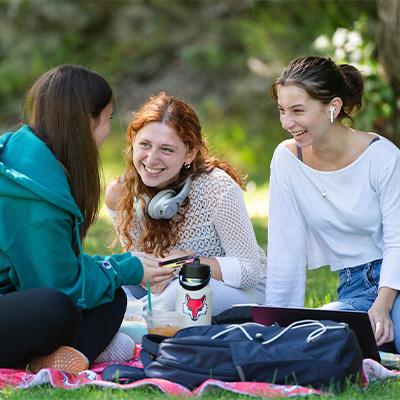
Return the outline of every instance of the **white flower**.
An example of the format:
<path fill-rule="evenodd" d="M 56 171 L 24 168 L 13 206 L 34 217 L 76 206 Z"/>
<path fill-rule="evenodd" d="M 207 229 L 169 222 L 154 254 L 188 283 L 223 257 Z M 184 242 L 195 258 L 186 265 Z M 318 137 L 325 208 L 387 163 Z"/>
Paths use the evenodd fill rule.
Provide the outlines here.
<path fill-rule="evenodd" d="M 314 44 L 313 44 L 316 49 L 320 50 L 328 48 L 330 43 L 326 35 L 320 35 L 314 42 Z"/>
<path fill-rule="evenodd" d="M 362 39 L 359 33 L 355 31 L 350 31 L 347 36 L 347 40 L 345 44 L 344 43 L 344 47 L 347 52 L 351 52 L 355 50 L 360 47 L 362 43 Z"/>
<path fill-rule="evenodd" d="M 332 38 L 333 45 L 338 48 L 338 47 L 342 47 L 345 44 L 347 37 L 349 31 L 347 29 L 343 28 L 338 28 L 335 32 Z"/>

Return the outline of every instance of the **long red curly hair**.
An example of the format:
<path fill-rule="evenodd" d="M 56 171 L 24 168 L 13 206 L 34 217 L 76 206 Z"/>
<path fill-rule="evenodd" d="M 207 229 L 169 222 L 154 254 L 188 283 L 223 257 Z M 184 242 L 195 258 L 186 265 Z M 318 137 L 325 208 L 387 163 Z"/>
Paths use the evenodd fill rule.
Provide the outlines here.
<path fill-rule="evenodd" d="M 182 166 L 179 176 L 169 187 L 175 188 L 184 182 L 190 174 L 194 179 L 204 172 L 210 172 L 213 168 L 217 167 L 228 173 L 244 190 L 244 177 L 227 162 L 210 155 L 201 133 L 201 127 L 198 117 L 192 108 L 182 100 L 168 95 L 163 92 L 150 97 L 138 112 L 134 113 L 126 133 L 127 146 L 124 153 L 126 166 L 124 177 L 126 188 L 125 194 L 121 200 L 122 217 L 118 230 L 122 236 L 123 247 L 126 252 L 133 247 L 133 239 L 130 233 L 130 228 L 135 212 L 135 199 L 141 202 L 142 207 L 145 203 L 144 194 L 151 198 L 159 191 L 155 188 L 145 186 L 133 163 L 133 151 L 132 146 L 139 130 L 151 122 L 158 122 L 166 124 L 173 129 L 189 150 L 196 149 L 197 154 L 189 169 Z M 186 216 L 181 212 L 169 220 L 154 220 L 145 213 L 145 228 L 136 245 L 141 251 L 153 254 L 158 257 L 164 257 L 168 249 L 177 243 L 179 226 Z M 184 204 L 184 211 L 188 204 L 188 199 Z"/>

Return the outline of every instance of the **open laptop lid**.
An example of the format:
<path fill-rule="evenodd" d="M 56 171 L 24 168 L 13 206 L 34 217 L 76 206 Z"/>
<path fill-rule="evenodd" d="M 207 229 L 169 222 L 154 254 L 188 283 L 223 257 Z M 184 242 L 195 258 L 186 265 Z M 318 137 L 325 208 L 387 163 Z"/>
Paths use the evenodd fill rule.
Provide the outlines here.
<path fill-rule="evenodd" d="M 380 357 L 368 315 L 366 312 L 352 311 L 344 311 L 328 310 L 308 308 L 289 308 L 258 306 L 253 306 L 251 311 L 254 322 L 269 326 L 275 323 L 281 326 L 287 326 L 295 321 L 307 319 L 322 320 L 329 320 L 337 322 L 344 322 L 356 333 L 364 358 L 370 358 L 380 362 Z"/>

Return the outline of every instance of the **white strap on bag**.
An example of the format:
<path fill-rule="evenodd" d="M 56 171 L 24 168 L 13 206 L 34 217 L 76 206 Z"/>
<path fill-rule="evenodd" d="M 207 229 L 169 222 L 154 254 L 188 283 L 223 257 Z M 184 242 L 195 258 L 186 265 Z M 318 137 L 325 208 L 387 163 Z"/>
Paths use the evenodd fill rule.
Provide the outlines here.
<path fill-rule="evenodd" d="M 276 335 L 269 339 L 260 343 L 265 344 L 269 344 L 275 341 L 289 331 L 289 330 L 302 328 L 312 326 L 318 327 L 307 336 L 306 341 L 309 343 L 324 334 L 327 330 L 338 329 L 343 329 L 347 328 L 347 324 L 343 323 L 339 323 L 333 326 L 328 326 L 317 320 L 300 320 L 292 323 L 286 327 L 280 332 Z M 237 329 L 241 330 L 247 339 L 251 341 L 255 339 L 248 333 L 245 327 L 250 325 L 263 327 L 265 326 L 257 323 L 248 322 L 250 323 L 238 324 L 234 324 L 230 325 L 224 330 L 218 333 L 211 337 L 211 339 L 215 339 L 233 330 Z"/>

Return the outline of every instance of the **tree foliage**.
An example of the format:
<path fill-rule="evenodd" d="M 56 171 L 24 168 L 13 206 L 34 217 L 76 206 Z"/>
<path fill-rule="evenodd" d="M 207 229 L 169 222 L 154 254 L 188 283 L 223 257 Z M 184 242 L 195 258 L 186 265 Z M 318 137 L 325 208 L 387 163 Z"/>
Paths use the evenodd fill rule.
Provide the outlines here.
<path fill-rule="evenodd" d="M 107 77 L 115 88 L 123 126 L 137 107 L 151 94 L 163 90 L 188 100 L 200 114 L 204 132 L 212 148 L 221 153 L 257 181 L 265 181 L 268 163 L 277 144 L 284 137 L 274 105 L 268 96 L 268 88 L 283 66 L 294 57 L 318 52 L 314 45 L 316 39 L 322 35 L 332 38 L 339 27 L 350 31 L 359 29 L 364 43 L 373 43 L 378 19 L 375 0 L 197 0 L 75 1 L 49 0 L 0 0 L 0 124 L 4 126 L 14 123 L 18 118 L 24 93 L 33 81 L 48 68 L 61 63 L 78 63 L 94 69 Z M 380 92 L 382 79 L 378 72 L 375 78 Z M 367 58 L 374 64 L 376 56 L 374 49 Z M 377 109 L 366 109 L 370 119 Z M 365 25 L 356 26 L 361 19 Z"/>

